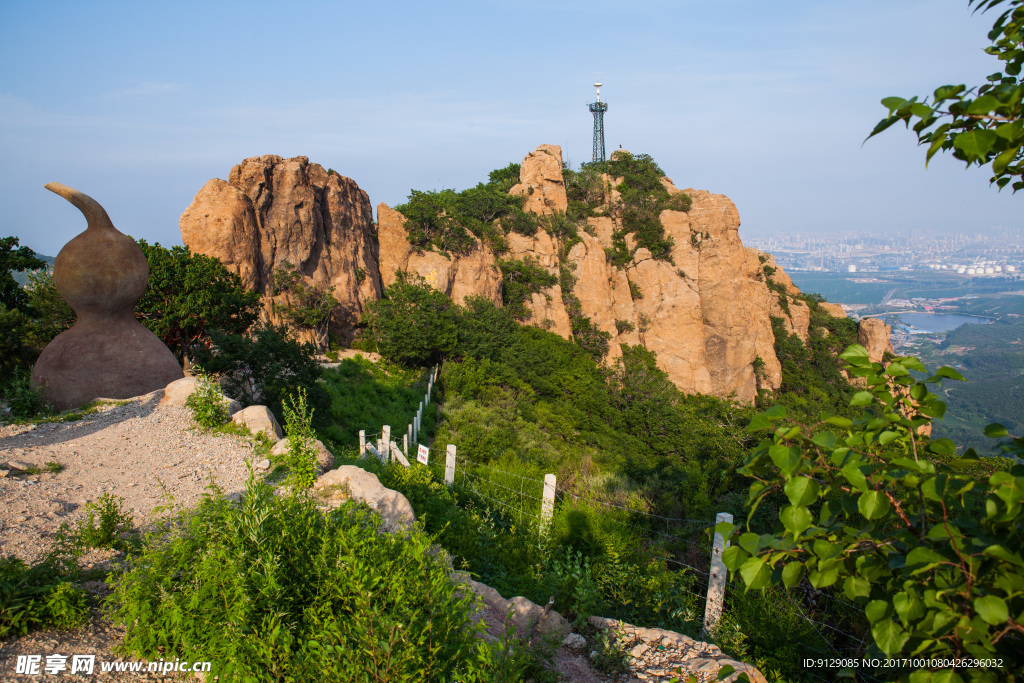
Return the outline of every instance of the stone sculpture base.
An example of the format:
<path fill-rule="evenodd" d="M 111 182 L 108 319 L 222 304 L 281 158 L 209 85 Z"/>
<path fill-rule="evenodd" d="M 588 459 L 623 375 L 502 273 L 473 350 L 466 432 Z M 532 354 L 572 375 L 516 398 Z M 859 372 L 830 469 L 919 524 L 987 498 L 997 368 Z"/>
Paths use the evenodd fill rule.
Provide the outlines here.
<path fill-rule="evenodd" d="M 42 352 L 33 370 L 32 382 L 55 407 L 62 410 L 77 407 L 99 397 L 125 399 L 155 391 L 184 376 L 175 356 L 157 336 L 132 317 L 120 316 L 116 319 L 103 317 L 80 320 L 71 328 L 58 335 Z"/>

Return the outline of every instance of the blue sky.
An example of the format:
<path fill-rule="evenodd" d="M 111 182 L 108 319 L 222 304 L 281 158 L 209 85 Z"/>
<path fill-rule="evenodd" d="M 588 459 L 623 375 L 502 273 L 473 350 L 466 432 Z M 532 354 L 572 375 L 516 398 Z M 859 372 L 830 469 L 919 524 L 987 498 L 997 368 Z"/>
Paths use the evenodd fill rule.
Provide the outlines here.
<path fill-rule="evenodd" d="M 246 158 L 262 154 L 303 155 L 354 179 L 376 203 L 401 203 L 411 189 L 463 189 L 543 143 L 560 144 L 574 167 L 591 157 L 592 118 L 586 109 L 596 78 L 605 83 L 607 146 L 652 155 L 677 184 L 729 195 L 740 209 L 742 237 L 777 232 L 986 231 L 996 226 L 1022 227 L 1021 197 L 993 190 L 983 169 L 966 170 L 952 158 L 935 158 L 927 171 L 913 134 L 895 128 L 861 145 L 882 115 L 881 97 L 929 94 L 939 84 L 980 82 L 1000 64 L 982 52 L 995 13 L 972 15 L 966 0 L 744 1 L 516 2 L 124 2 L 39 2 L 4 0 L 0 5 L 0 198 L 5 209 L 0 233 L 51 256 L 85 226 L 78 211 L 42 186 L 56 180 L 94 196 L 124 233 L 169 245 L 181 243 L 177 220 L 201 186 Z"/>

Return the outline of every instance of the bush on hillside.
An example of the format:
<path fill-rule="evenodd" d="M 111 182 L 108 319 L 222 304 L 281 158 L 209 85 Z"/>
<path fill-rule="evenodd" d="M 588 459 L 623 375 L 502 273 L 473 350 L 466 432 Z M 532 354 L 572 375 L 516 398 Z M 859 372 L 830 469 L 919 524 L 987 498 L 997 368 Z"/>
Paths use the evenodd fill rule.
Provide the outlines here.
<path fill-rule="evenodd" d="M 209 492 L 197 506 L 147 536 L 142 553 L 126 562 L 123 574 L 111 578 L 113 618 L 127 629 L 123 647 L 137 657 L 212 661 L 219 681 L 286 680 L 351 681 L 446 680 L 481 681 L 518 679 L 523 655 L 502 643 L 491 645 L 476 638 L 467 613 L 473 594 L 455 587 L 441 557 L 431 550 L 430 539 L 422 533 L 380 534 L 378 516 L 353 502 L 325 514 L 303 493 L 277 496 L 271 488 L 250 478 L 242 499 L 235 503 L 215 491 Z"/>

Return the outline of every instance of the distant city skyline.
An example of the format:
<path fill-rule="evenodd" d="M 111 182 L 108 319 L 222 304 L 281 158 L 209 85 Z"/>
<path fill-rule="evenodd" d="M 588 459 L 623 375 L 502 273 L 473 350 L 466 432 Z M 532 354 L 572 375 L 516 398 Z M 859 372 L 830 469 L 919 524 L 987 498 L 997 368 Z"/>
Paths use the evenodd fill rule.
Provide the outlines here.
<path fill-rule="evenodd" d="M 6 210 L 0 236 L 16 235 L 22 244 L 52 256 L 85 225 L 77 211 L 41 186 L 59 181 L 95 197 L 123 232 L 168 246 L 181 243 L 178 220 L 202 185 L 250 156 L 304 156 L 355 180 L 374 204 L 403 202 L 411 189 L 468 188 L 544 143 L 560 145 L 574 168 L 592 156 L 593 119 L 586 105 L 601 80 L 607 148 L 650 154 L 680 188 L 693 187 L 727 195 L 739 208 L 744 240 L 777 233 L 924 232 L 989 233 L 994 227 L 1021 228 L 1023 197 L 989 187 L 988 172 L 940 155 L 925 170 L 924 151 L 901 126 L 863 142 L 885 111 L 878 101 L 887 95 L 923 96 L 944 83 L 978 84 L 1001 64 L 983 52 L 996 13 L 972 13 L 966 0 L 723 2 L 538 2 L 360 3 L 344 2 L 148 3 L 7 0 L 0 7 L 0 138 L 6 157 L 0 172 L 0 197 Z"/>

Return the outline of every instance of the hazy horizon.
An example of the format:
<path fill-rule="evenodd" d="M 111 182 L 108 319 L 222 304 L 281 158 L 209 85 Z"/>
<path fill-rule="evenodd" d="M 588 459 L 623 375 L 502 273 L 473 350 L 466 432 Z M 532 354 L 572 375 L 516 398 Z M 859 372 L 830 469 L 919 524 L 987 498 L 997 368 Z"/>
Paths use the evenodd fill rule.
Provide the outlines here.
<path fill-rule="evenodd" d="M 7 215 L 0 235 L 14 235 L 39 253 L 53 255 L 85 225 L 76 209 L 41 186 L 59 181 L 95 197 L 122 232 L 168 246 L 181 243 L 177 219 L 209 178 L 226 178 L 232 166 L 253 155 L 304 156 L 355 180 L 374 204 L 403 202 L 410 189 L 467 188 L 543 143 L 559 144 L 574 168 L 591 157 L 593 81 L 604 81 L 606 147 L 651 154 L 676 184 L 728 195 L 739 208 L 744 238 L 782 232 L 821 233 L 934 231 L 971 233 L 1022 226 L 1019 198 L 988 186 L 989 173 L 941 155 L 925 170 L 924 151 L 901 126 L 863 143 L 885 111 L 878 101 L 886 95 L 924 96 L 943 83 L 979 84 L 1001 64 L 983 52 L 995 13 L 972 14 L 966 0 L 887 2 L 640 2 L 629 6 L 595 1 L 554 3 L 460 2 L 437 7 L 415 3 L 177 4 L 172 7 L 136 3 L 6 2 L 0 9 L 0 54 L 8 67 L 0 77 L 0 135 L 8 154 L 0 179 Z"/>

